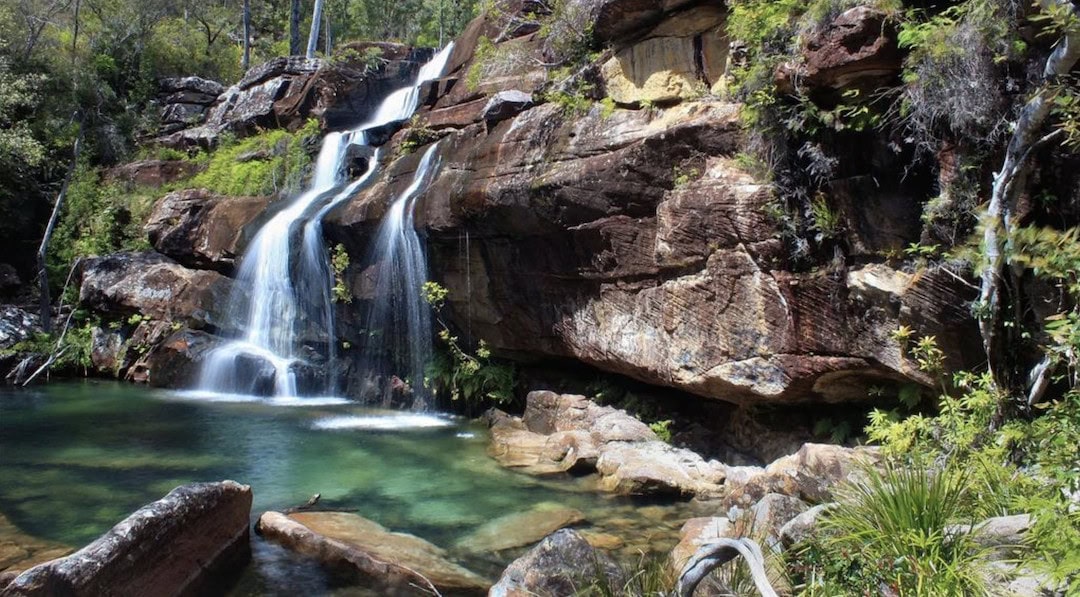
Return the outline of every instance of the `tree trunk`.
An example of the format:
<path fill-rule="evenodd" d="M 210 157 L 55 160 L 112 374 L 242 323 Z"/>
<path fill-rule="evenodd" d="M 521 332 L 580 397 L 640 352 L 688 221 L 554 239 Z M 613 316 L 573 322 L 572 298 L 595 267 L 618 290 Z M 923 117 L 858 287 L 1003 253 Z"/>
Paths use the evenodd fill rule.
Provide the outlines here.
<path fill-rule="evenodd" d="M 251 21 L 250 0 L 244 0 L 243 5 L 243 46 L 242 69 L 246 72 L 250 65 L 251 26 Z"/>
<path fill-rule="evenodd" d="M 78 136 L 74 144 L 72 158 L 52 211 L 37 254 L 37 261 L 39 285 L 39 306 L 42 329 L 47 333 L 52 332 L 51 309 L 51 301 L 46 263 L 47 249 L 61 212 L 69 185 L 77 166 L 82 144 L 83 129 L 80 121 Z"/>
<path fill-rule="evenodd" d="M 325 57 L 330 58 L 332 51 L 332 33 L 330 15 L 330 11 L 325 12 L 324 35 L 325 39 L 324 48 L 324 53 Z"/>
<path fill-rule="evenodd" d="M 309 59 L 314 59 L 318 40 L 324 0 L 315 0 L 312 22 L 307 45 L 306 56 Z"/>
<path fill-rule="evenodd" d="M 1008 366 L 997 354 L 999 343 L 996 337 L 1000 322 L 1001 281 L 1005 264 L 1004 243 L 1018 224 L 1013 220 L 1014 204 L 1030 165 L 1028 158 L 1044 138 L 1039 137 L 1051 111 L 1055 92 L 1045 85 L 1025 105 L 1018 119 L 1001 168 L 994 177 L 991 196 L 983 223 L 983 244 L 985 255 L 981 277 L 979 301 L 980 310 L 979 327 L 990 369 L 999 388 L 1005 389 Z M 1059 40 L 1044 67 L 1043 81 L 1048 84 L 1068 73 L 1080 58 L 1080 32 L 1072 32 Z M 1068 7 L 1075 12 L 1070 0 L 1038 0 L 1038 4 L 1045 9 L 1056 5 Z"/>
<path fill-rule="evenodd" d="M 300 43 L 300 26 L 301 0 L 292 0 L 291 6 L 290 23 L 290 38 L 289 55 L 294 56 L 299 55 L 301 50 Z"/>

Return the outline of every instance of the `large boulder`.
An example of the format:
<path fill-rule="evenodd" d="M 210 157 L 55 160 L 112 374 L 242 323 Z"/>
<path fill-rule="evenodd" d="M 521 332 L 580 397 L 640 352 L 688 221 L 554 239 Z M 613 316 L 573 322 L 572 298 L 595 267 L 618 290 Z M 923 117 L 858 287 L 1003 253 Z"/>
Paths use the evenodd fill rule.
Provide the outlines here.
<path fill-rule="evenodd" d="M 460 130 L 439 142 L 445 164 L 418 199 L 416 220 L 426 230 L 431 275 L 450 291 L 444 315 L 457 329 L 468 330 L 501 355 L 540 359 L 571 359 L 651 384 L 672 387 L 696 395 L 742 404 L 868 401 L 871 387 L 894 397 L 905 384 L 934 382 L 909 359 L 887 332 L 903 324 L 940 339 L 951 367 L 973 366 L 978 333 L 962 303 L 972 294 L 961 279 L 935 266 L 914 274 L 881 264 L 791 270 L 791 248 L 780 239 L 769 186 L 754 178 L 734 156 L 744 147 L 737 106 L 716 100 L 685 101 L 666 109 L 609 111 L 597 107 L 573 117 L 551 103 L 534 106 L 509 119 L 488 123 L 480 121 L 487 91 L 451 100 L 459 84 L 422 118 L 448 117 L 442 125 Z M 843 208 L 857 253 L 868 255 L 917 243 L 920 203 L 900 182 L 867 176 L 897 193 L 866 200 L 852 175 Z M 388 162 L 370 186 L 326 220 L 327 235 L 346 246 L 359 273 L 372 270 L 365 244 L 389 202 L 409 184 L 417 158 L 407 156 Z M 890 228 L 874 222 L 875 208 L 903 214 L 916 225 Z M 906 281 L 864 291 L 885 269 Z M 353 273 L 348 281 L 360 306 L 368 304 L 360 274 Z M 344 325 L 346 339 L 358 342 L 362 325 Z"/>
<path fill-rule="evenodd" d="M 157 320 L 181 322 L 193 327 L 222 324 L 218 310 L 225 308 L 232 282 L 217 272 L 191 270 L 162 255 L 155 253 L 118 253 L 109 256 L 86 259 L 81 264 L 80 304 L 108 316 L 119 318 L 137 314 Z"/>
<path fill-rule="evenodd" d="M 220 576 L 234 574 L 250 559 L 249 520 L 252 496 L 250 487 L 230 481 L 216 483 L 198 483 L 178 487 L 163 498 L 140 509 L 100 538 L 72 555 L 33 567 L 20 575 L 3 591 L 5 596 L 27 596 L 166 595 L 197 594 L 221 585 Z"/>
<path fill-rule="evenodd" d="M 170 193 L 157 202 L 145 226 L 150 242 L 157 251 L 176 260 L 187 267 L 218 270 L 226 273 L 233 268 L 246 243 L 255 232 L 252 223 L 257 221 L 268 205 L 269 199 L 265 197 L 237 197 L 221 196 L 204 189 L 190 189 Z"/>
<path fill-rule="evenodd" d="M 182 329 L 173 333 L 163 340 L 154 344 L 154 348 L 136 362 L 132 368 L 132 375 L 138 381 L 143 381 L 154 387 L 176 388 L 189 387 L 194 380 L 198 379 L 202 367 L 208 354 L 222 343 L 221 339 L 201 331 Z"/>
<path fill-rule="evenodd" d="M 649 427 L 625 412 L 608 406 L 602 407 L 580 395 L 561 395 L 547 391 L 534 391 L 527 396 L 525 413 L 519 418 L 494 410 L 487 415 L 492 437 L 489 453 L 504 466 L 533 474 L 546 474 L 562 472 L 598 473 L 600 490 L 626 495 L 655 495 L 710 496 L 720 493 L 727 469 L 715 461 L 707 461 L 692 451 L 671 446 L 661 441 Z"/>
<path fill-rule="evenodd" d="M 843 91 L 856 90 L 864 95 L 881 87 L 894 83 L 901 71 L 902 55 L 898 47 L 895 27 L 883 12 L 867 6 L 858 6 L 845 11 L 807 39 L 801 53 L 801 62 L 797 65 L 782 65 L 777 72 L 778 88 L 791 92 L 798 85 L 806 85 L 815 101 L 831 106 L 841 99 Z"/>
<path fill-rule="evenodd" d="M 809 509 L 808 505 L 797 497 L 780 494 L 770 493 L 763 497 L 749 509 L 747 525 L 749 525 L 747 533 L 756 537 L 763 537 L 769 545 L 779 544 L 782 535 L 781 530 L 788 523 Z"/>
<path fill-rule="evenodd" d="M 161 132 L 168 133 L 201 123 L 205 120 L 209 108 L 224 90 L 222 85 L 214 81 L 193 76 L 177 78 L 167 78 L 159 81 L 160 99 L 162 105 L 161 118 Z"/>
<path fill-rule="evenodd" d="M 266 512 L 259 519 L 256 530 L 265 537 L 297 553 L 314 559 L 332 571 L 364 581 L 366 585 L 396 595 L 427 595 L 432 593 L 431 588 L 444 595 L 483 595 L 490 585 L 485 579 L 448 560 L 444 550 L 418 537 L 389 531 L 380 525 L 354 514 L 339 512 L 300 512 L 287 515 L 276 512 Z"/>
<path fill-rule="evenodd" d="M 836 486 L 861 474 L 865 467 L 876 465 L 881 459 L 876 449 L 868 447 L 848 448 L 837 445 L 806 443 L 796 453 L 777 459 L 764 468 L 750 467 L 728 467 L 726 476 L 727 494 L 724 498 L 728 504 L 744 507 L 748 507 L 770 494 L 779 494 L 798 498 L 806 502 L 817 504 L 830 501 Z"/>
<path fill-rule="evenodd" d="M 681 571 L 693 556 L 702 546 L 718 539 L 739 537 L 736 525 L 726 517 L 700 517 L 687 520 L 680 529 L 680 539 L 669 555 L 669 564 L 672 570 Z"/>
<path fill-rule="evenodd" d="M 36 333 L 41 331 L 39 316 L 14 305 L 0 305 L 0 351 L 9 349 L 18 343 L 31 339 Z"/>
<path fill-rule="evenodd" d="M 600 576 L 606 577 L 609 586 L 623 586 L 622 572 L 609 558 L 592 548 L 586 539 L 571 529 L 565 529 L 556 532 L 546 538 L 538 545 L 508 566 L 497 583 L 490 590 L 489 597 L 509 597 L 556 596 L 576 594 L 579 589 Z"/>

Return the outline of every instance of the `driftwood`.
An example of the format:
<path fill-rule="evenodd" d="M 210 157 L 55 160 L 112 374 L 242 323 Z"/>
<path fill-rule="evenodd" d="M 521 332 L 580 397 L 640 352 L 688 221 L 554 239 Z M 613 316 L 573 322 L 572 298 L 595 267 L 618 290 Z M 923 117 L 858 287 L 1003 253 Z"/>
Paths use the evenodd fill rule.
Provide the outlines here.
<path fill-rule="evenodd" d="M 283 513 L 287 515 L 296 512 L 308 510 L 312 509 L 317 504 L 321 498 L 321 493 L 316 493 L 303 504 L 284 509 Z"/>
<path fill-rule="evenodd" d="M 678 597 L 691 597 L 702 580 L 715 569 L 739 556 L 746 559 L 757 590 L 764 597 L 778 597 L 769 580 L 765 571 L 764 555 L 756 542 L 748 538 L 733 539 L 729 538 L 721 538 L 710 542 L 702 546 L 686 564 L 678 580 L 677 591 Z"/>

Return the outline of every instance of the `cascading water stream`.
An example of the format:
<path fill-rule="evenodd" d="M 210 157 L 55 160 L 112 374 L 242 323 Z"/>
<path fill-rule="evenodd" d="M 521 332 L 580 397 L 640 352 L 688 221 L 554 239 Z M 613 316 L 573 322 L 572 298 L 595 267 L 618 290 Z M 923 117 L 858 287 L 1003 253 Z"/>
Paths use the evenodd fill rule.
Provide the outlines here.
<path fill-rule="evenodd" d="M 418 198 L 426 189 L 439 165 L 437 150 L 439 144 L 435 143 L 425 151 L 416 169 L 410 185 L 392 204 L 380 224 L 370 256 L 371 262 L 379 264 L 374 300 L 369 314 L 368 325 L 374 333 L 369 332 L 364 354 L 369 357 L 387 349 L 391 350 L 397 375 L 406 375 L 411 387 L 415 408 L 424 406 L 426 395 L 423 386 L 424 371 L 433 354 L 431 338 L 432 321 L 430 309 L 422 295 L 422 286 L 427 280 L 427 267 L 425 251 L 414 225 L 415 206 Z"/>
<path fill-rule="evenodd" d="M 393 92 L 380 104 L 369 121 L 349 132 L 327 134 L 320 150 L 310 187 L 264 225 L 249 245 L 241 261 L 228 313 L 233 329 L 240 330 L 239 336 L 207 354 L 198 386 L 200 392 L 252 395 L 297 396 L 299 392 L 298 372 L 306 364 L 304 343 L 315 341 L 326 346 L 328 365 L 323 392 L 333 394 L 336 390 L 333 371 L 336 340 L 331 296 L 332 276 L 322 235 L 322 219 L 335 207 L 352 196 L 376 171 L 379 156 L 377 150 L 364 176 L 342 188 L 344 164 L 351 145 L 369 145 L 366 131 L 409 118 L 418 107 L 420 88 L 424 83 L 440 76 L 452 50 L 451 43 L 423 66 L 413 84 Z"/>

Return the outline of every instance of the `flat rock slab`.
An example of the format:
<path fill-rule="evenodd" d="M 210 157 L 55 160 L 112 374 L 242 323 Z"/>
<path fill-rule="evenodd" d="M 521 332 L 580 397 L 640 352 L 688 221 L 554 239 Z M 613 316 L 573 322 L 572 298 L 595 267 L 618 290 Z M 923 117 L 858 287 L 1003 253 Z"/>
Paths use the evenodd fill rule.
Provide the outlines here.
<path fill-rule="evenodd" d="M 237 570 L 250 558 L 249 521 L 252 496 L 250 487 L 229 481 L 214 483 L 196 483 L 179 487 L 161 499 L 141 508 L 101 537 L 74 554 L 31 568 L 17 577 L 3 592 L 4 597 L 26 596 L 177 595 L 199 595 L 221 574 Z"/>
<path fill-rule="evenodd" d="M 455 547 L 469 553 L 489 553 L 535 544 L 552 532 L 586 521 L 585 515 L 578 510 L 551 503 L 542 503 L 528 511 L 506 515 L 490 521 L 460 541 Z"/>
<path fill-rule="evenodd" d="M 491 585 L 489 581 L 447 559 L 445 550 L 416 536 L 390 531 L 378 524 L 355 514 L 339 512 L 304 512 L 287 515 L 276 512 L 266 512 L 258 519 L 257 532 L 297 553 L 313 558 L 334 571 L 348 573 L 393 595 L 431 595 L 431 585 L 444 595 L 484 595 Z"/>

